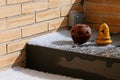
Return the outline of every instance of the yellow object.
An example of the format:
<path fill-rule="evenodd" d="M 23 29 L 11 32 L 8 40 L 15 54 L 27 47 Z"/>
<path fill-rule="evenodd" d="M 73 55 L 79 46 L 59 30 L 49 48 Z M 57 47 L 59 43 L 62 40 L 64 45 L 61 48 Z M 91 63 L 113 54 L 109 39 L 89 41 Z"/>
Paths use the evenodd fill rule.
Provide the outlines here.
<path fill-rule="evenodd" d="M 106 23 L 102 23 L 104 24 L 100 24 L 102 25 L 100 26 L 98 36 L 96 40 L 96 43 L 100 45 L 105 45 L 113 43 L 112 42 L 110 35 L 110 33 L 108 25 Z"/>

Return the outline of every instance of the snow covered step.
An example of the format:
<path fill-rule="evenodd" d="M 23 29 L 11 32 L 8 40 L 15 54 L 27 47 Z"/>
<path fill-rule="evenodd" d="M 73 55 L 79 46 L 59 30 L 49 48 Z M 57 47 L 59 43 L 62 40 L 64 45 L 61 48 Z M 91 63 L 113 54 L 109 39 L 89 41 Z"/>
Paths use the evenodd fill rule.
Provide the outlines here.
<path fill-rule="evenodd" d="M 28 69 L 20 67 L 14 67 L 7 70 L 3 71 L 0 72 L 0 79 L 3 80 L 83 80 L 81 79 L 73 78 L 59 75 L 53 74 L 48 73 L 40 72 L 33 70 Z"/>
<path fill-rule="evenodd" d="M 26 49 L 27 55 L 27 67 L 33 69 L 40 70 L 38 71 L 43 71 L 60 74 L 74 77 L 94 80 L 92 79 L 99 80 L 116 79 L 120 79 L 120 45 L 119 47 L 120 39 L 119 41 L 120 37 L 119 34 L 113 35 L 112 36 L 113 44 L 105 46 L 99 46 L 95 43 L 95 39 L 97 35 L 97 33 L 98 32 L 94 31 L 91 39 L 86 43 L 82 45 L 75 45 L 72 40 L 70 35 L 70 31 L 68 30 L 62 30 L 64 31 L 60 31 L 49 34 L 42 36 L 34 38 L 28 42 Z"/>

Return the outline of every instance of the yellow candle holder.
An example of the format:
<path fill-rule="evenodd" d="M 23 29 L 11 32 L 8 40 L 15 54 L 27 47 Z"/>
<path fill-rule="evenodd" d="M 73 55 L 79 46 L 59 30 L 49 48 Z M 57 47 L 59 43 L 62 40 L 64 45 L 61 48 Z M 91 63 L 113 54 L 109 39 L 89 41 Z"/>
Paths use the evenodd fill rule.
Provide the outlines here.
<path fill-rule="evenodd" d="M 96 40 L 96 43 L 100 45 L 105 45 L 113 43 L 112 42 L 110 35 L 110 33 L 108 25 L 106 23 L 102 23 L 104 24 L 101 24 L 99 29 L 98 36 Z"/>

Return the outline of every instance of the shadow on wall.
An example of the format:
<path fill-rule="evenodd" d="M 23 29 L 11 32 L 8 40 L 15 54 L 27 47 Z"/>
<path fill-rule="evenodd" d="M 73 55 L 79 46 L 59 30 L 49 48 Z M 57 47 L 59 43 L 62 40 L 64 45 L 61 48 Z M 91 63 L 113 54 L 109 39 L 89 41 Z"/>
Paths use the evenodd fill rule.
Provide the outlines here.
<path fill-rule="evenodd" d="M 15 60 L 14 58 L 12 62 L 15 62 L 11 64 L 13 64 L 12 67 L 17 66 L 26 67 L 26 43 L 24 47 L 17 55 Z M 12 60 L 12 59 L 11 58 L 11 60 Z"/>
<path fill-rule="evenodd" d="M 83 8 L 84 0 L 71 0 L 74 1 L 73 5 L 70 6 L 72 7 L 66 7 L 65 5 L 65 8 L 61 9 L 61 16 L 65 18 L 58 24 L 55 23 L 54 26 L 55 24 L 54 29 L 58 28 L 57 29 L 57 31 L 58 31 L 62 29 L 67 28 L 69 31 L 71 26 L 69 26 L 69 15 L 70 11 L 74 10 L 78 12 L 83 13 Z M 59 33 L 66 36 L 67 37 L 65 34 Z"/>
<path fill-rule="evenodd" d="M 120 10 L 120 1 L 118 0 L 119 1 L 107 0 L 99 0 L 101 1 L 95 0 L 85 0 L 84 6 L 85 4 L 84 10 L 85 14 L 83 15 L 85 16 L 84 19 L 87 24 L 88 24 L 93 28 L 97 30 L 98 30 L 100 25 L 103 23 L 107 23 L 109 26 L 111 32 L 114 33 L 120 33 L 120 22 L 119 24 L 120 18 L 120 12 L 119 14 Z"/>
<path fill-rule="evenodd" d="M 70 11 L 73 10 L 75 10 L 79 12 L 83 12 L 83 1 L 85 0 L 72 0 L 72 4 L 69 5 L 64 7 L 64 6 L 59 7 L 61 8 L 61 15 L 59 19 L 57 19 L 49 20 L 49 31 L 54 31 L 54 30 L 58 31 L 64 28 L 68 28 L 68 20 L 69 16 L 68 16 Z M 24 45 L 24 48 L 18 53 L 16 53 L 11 56 L 12 58 L 9 60 L 7 61 L 11 61 L 10 64 L 14 64 L 11 66 L 16 66 L 17 65 L 25 67 L 26 61 L 26 45 Z M 64 35 L 63 33 L 62 35 Z"/>
<path fill-rule="evenodd" d="M 67 28 L 69 31 L 71 26 L 69 26 L 69 17 L 70 11 L 74 10 L 80 13 L 83 13 L 83 8 L 84 0 L 72 0 L 72 4 L 73 3 L 71 6 L 65 7 L 61 9 L 61 17 L 64 17 L 60 20 L 62 21 L 58 21 L 53 25 L 52 26 L 53 27 L 52 30 L 58 29 L 56 30 L 58 31 L 62 29 Z M 51 25 L 49 25 L 49 30 L 51 28 Z M 67 36 L 65 34 L 59 33 L 61 34 Z M 49 24 L 50 24 L 50 23 L 49 22 Z"/>
<path fill-rule="evenodd" d="M 60 11 L 61 9 L 61 17 L 60 15 L 59 19 L 57 19 L 49 20 L 49 31 L 55 30 L 59 31 L 57 30 L 60 30 L 60 28 L 68 26 L 68 18 L 69 16 L 68 15 L 71 10 L 75 10 L 79 12 L 83 12 L 82 8 L 83 10 L 83 0 L 69 0 L 72 1 L 72 4 L 68 5 L 64 6 L 66 7 L 61 6 L 60 9 L 61 7 Z M 0 68 L 1 66 L 4 67 L 7 65 L 12 66 L 16 65 L 25 66 L 26 53 L 25 49 L 26 45 L 24 45 L 24 49 L 22 45 L 22 51 L 21 49 L 17 52 L 10 54 L 9 54 L 4 57 L 3 55 L 0 60 L 1 60 L 0 63 Z M 19 47 L 19 44 L 18 45 Z"/>
<path fill-rule="evenodd" d="M 11 53 L 6 55 L 2 55 L 0 58 L 0 70 L 1 70 L 12 67 L 16 66 L 20 66 L 25 67 L 25 64 L 26 60 L 25 62 L 26 56 L 25 57 L 26 54 L 25 49 L 22 50 L 22 51 Z"/>

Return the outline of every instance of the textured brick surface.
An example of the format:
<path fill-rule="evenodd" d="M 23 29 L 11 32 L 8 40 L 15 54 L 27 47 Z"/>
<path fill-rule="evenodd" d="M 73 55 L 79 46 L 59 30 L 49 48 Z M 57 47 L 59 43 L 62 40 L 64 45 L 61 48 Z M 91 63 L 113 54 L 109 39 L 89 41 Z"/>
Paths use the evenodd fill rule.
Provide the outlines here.
<path fill-rule="evenodd" d="M 0 0 L 0 56 L 2 60 L 3 55 L 6 56 L 11 57 L 6 54 L 15 54 L 11 52 L 14 52 L 23 50 L 27 40 L 31 38 L 35 35 L 52 30 L 59 29 L 60 27 L 64 27 L 68 25 L 68 15 L 71 10 L 76 10 L 79 12 L 83 12 L 83 10 L 85 15 L 84 18 L 85 22 L 91 26 L 92 28 L 99 29 L 100 24 L 104 22 L 108 23 L 111 32 L 116 32 L 120 33 L 120 22 L 119 24 L 120 18 L 120 1 L 118 0 L 84 0 L 84 6 L 80 4 L 80 1 L 83 1 L 81 0 Z M 2 64 L 0 62 L 0 65 L 9 65 L 9 61 L 8 63 Z M 6 58 L 7 61 L 7 57 Z"/>
<path fill-rule="evenodd" d="M 10 16 L 19 15 L 21 12 L 21 6 L 19 5 L 11 5 L 7 6 L 4 6 L 0 7 L 0 18 L 9 17 Z"/>
<path fill-rule="evenodd" d="M 39 23 L 28 26 L 27 26 L 23 28 L 22 29 L 22 35 L 23 37 L 32 35 L 36 34 L 47 31 L 48 29 L 48 23 L 46 22 L 42 22 L 44 23 Z"/>
<path fill-rule="evenodd" d="M 85 21 L 87 22 L 98 23 L 102 23 L 103 16 L 102 16 L 98 14 L 86 14 L 85 17 Z"/>
<path fill-rule="evenodd" d="M 105 3 L 110 4 L 116 5 L 120 5 L 120 0 L 105 0 Z"/>
<path fill-rule="evenodd" d="M 86 4 L 86 12 L 98 13 L 105 14 L 115 14 L 119 15 L 120 13 L 120 6 L 114 6 L 110 5 L 98 4 Z"/>
<path fill-rule="evenodd" d="M 0 44 L 0 55 L 2 55 L 6 53 L 6 44 L 2 44 L 1 46 Z"/>
<path fill-rule="evenodd" d="M 0 19 L 0 30 L 2 30 L 6 29 L 6 19 Z"/>
<path fill-rule="evenodd" d="M 57 29 L 61 27 L 64 27 L 68 25 L 67 20 L 67 18 L 63 18 L 65 17 L 61 18 L 60 18 L 49 21 L 49 30 Z"/>
<path fill-rule="evenodd" d="M 24 48 L 26 44 L 27 40 L 26 39 L 24 40 L 20 40 L 11 42 L 7 44 L 7 47 L 8 53 L 20 50 Z"/>
<path fill-rule="evenodd" d="M 32 1 L 34 0 L 7 0 L 7 4 L 14 4 L 23 2 Z"/>
<path fill-rule="evenodd" d="M 101 3 L 105 1 L 103 0 L 85 0 L 88 2 L 94 2 Z M 107 1 L 108 1 L 109 0 L 107 0 Z"/>
<path fill-rule="evenodd" d="M 25 46 L 27 41 L 37 35 L 42 33 L 47 32 L 51 30 L 55 30 L 68 25 L 68 15 L 70 10 L 76 10 L 80 12 L 82 12 L 83 11 L 82 6 L 80 3 L 81 0 L 0 0 L 0 69 L 10 66 L 15 63 L 15 65 L 25 65 L 22 63 L 25 63 L 25 55 L 20 55 L 20 57 L 23 60 L 18 63 L 17 64 L 15 60 L 19 57 L 16 54 L 18 53 L 12 53 L 14 52 L 18 52 L 19 55 L 24 50 L 25 50 Z M 25 51 L 23 52 L 25 53 Z"/>
<path fill-rule="evenodd" d="M 83 0 L 0 0 L 0 57 L 7 56 L 7 54 L 15 54 L 11 52 L 14 52 L 23 50 L 27 40 L 31 38 L 35 35 L 52 30 L 59 29 L 60 27 L 64 27 L 68 25 L 68 15 L 71 10 L 76 10 L 79 12 L 83 12 L 83 10 L 85 15 L 84 18 L 85 22 L 91 26 L 92 28 L 99 29 L 100 24 L 104 22 L 108 23 L 108 24 L 110 27 L 110 31 L 120 33 L 120 22 L 119 24 L 120 18 L 120 1 L 118 0 L 84 0 L 84 6 L 79 3 Z M 7 65 L 9 65 L 9 63 L 5 63 L 5 67 Z"/>
<path fill-rule="evenodd" d="M 62 6 L 67 5 L 71 3 L 71 0 L 49 0 L 49 8 L 59 7 Z"/>
<path fill-rule="evenodd" d="M 14 64 L 14 63 L 19 62 L 20 58 L 20 54 L 22 53 L 18 52 L 14 52 L 16 53 L 9 54 L 2 56 L 0 56 L 0 67 L 3 67 Z"/>
<path fill-rule="evenodd" d="M 51 19 L 55 18 L 60 17 L 60 9 L 58 8 L 56 9 L 52 9 L 40 12 L 39 11 L 36 15 L 36 21 L 39 22 L 37 21 L 42 21 Z"/>
<path fill-rule="evenodd" d="M 48 4 L 47 1 L 40 1 L 38 2 L 39 1 L 36 2 L 26 3 L 22 5 L 22 12 L 23 14 L 37 11 L 43 10 L 48 8 Z"/>
<path fill-rule="evenodd" d="M 72 3 L 80 3 L 82 1 L 80 0 L 72 0 Z"/>
<path fill-rule="evenodd" d="M 76 10 L 80 12 L 84 11 L 83 10 L 82 5 L 76 4 L 75 5 L 71 5 L 64 7 L 61 8 L 61 16 L 67 16 L 71 10 Z"/>
<path fill-rule="evenodd" d="M 114 33 L 120 33 L 120 27 L 118 26 L 110 26 L 110 31 Z"/>
<path fill-rule="evenodd" d="M 35 15 L 33 14 L 28 14 L 30 15 L 25 15 L 11 18 L 7 19 L 7 27 L 9 28 L 13 28 L 25 25 L 30 24 L 35 22 Z"/>
<path fill-rule="evenodd" d="M 104 21 L 110 25 L 115 25 L 120 26 L 120 16 L 105 16 L 104 19 Z"/>
<path fill-rule="evenodd" d="M 119 22 L 120 18 L 120 5 L 119 7 L 120 1 L 118 0 L 113 1 L 115 0 L 86 0 L 85 3 L 85 5 L 84 10 L 86 14 L 85 15 L 85 22 L 90 24 L 93 28 L 98 29 L 98 26 L 101 26 L 99 25 L 105 22 L 109 25 L 110 29 L 111 32 L 115 32 L 116 30 L 116 33 L 120 33 L 120 28 L 119 30 L 120 24 Z"/>
<path fill-rule="evenodd" d="M 8 30 L 0 32 L 0 43 L 3 42 L 9 41 L 12 40 L 17 39 L 21 37 L 21 30 L 17 29 L 12 29 L 14 30 Z"/>

